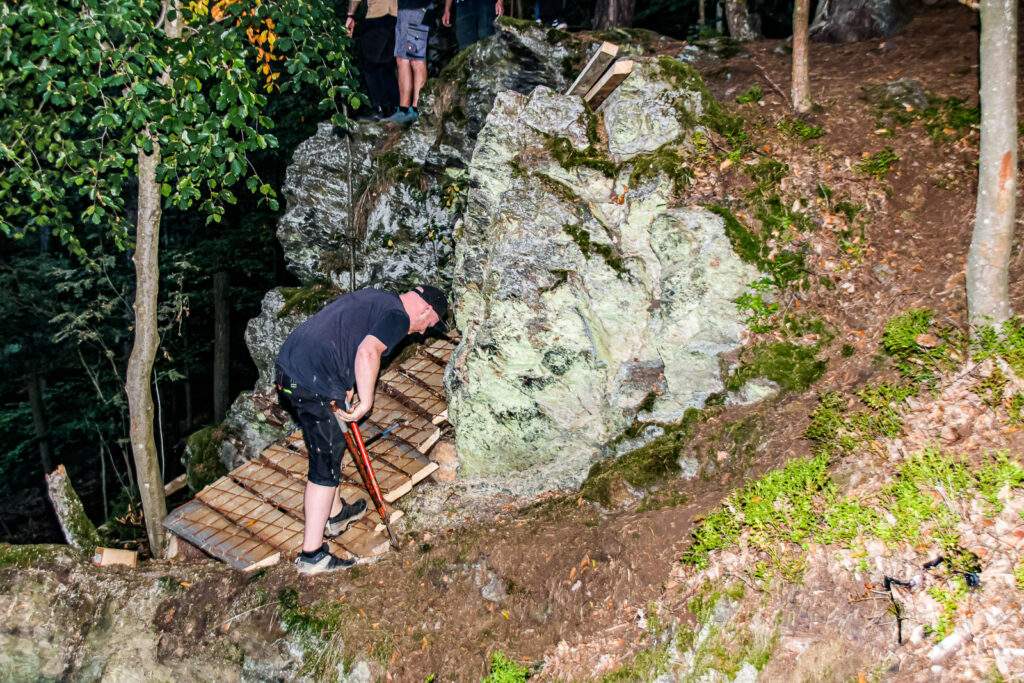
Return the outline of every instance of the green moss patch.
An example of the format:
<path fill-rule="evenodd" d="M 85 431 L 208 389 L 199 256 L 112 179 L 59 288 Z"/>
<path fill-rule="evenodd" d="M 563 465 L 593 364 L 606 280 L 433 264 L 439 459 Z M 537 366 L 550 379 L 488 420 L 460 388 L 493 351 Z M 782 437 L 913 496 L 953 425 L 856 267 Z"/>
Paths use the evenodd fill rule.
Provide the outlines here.
<path fill-rule="evenodd" d="M 718 205 L 708 205 L 706 208 L 724 219 L 725 231 L 735 252 L 742 260 L 755 266 L 762 272 L 768 274 L 773 284 L 780 289 L 790 284 L 796 283 L 803 287 L 810 281 L 804 253 L 783 251 L 773 254 L 767 242 L 770 236 L 760 236 L 748 228 L 726 207 Z"/>
<path fill-rule="evenodd" d="M 58 564 L 76 563 L 83 562 L 82 556 L 75 552 L 70 546 L 45 544 L 23 545 L 0 544 L 0 568 L 8 567 L 22 569 L 46 567 L 51 567 Z"/>
<path fill-rule="evenodd" d="M 548 137 L 544 145 L 563 169 L 570 170 L 580 167 L 587 167 L 598 171 L 609 178 L 614 178 L 619 167 L 592 144 L 582 151 L 577 150 L 568 138 L 560 137 Z"/>
<path fill-rule="evenodd" d="M 705 418 L 703 411 L 688 409 L 679 423 L 664 426 L 667 433 L 648 444 L 618 458 L 603 461 L 593 464 L 581 489 L 581 496 L 606 506 L 610 504 L 611 485 L 618 476 L 633 486 L 644 490 L 673 476 L 679 472 L 678 458 L 691 437 L 694 426 Z M 649 423 L 638 424 L 631 432 L 638 432 Z"/>
<path fill-rule="evenodd" d="M 572 238 L 580 249 L 586 259 L 590 259 L 591 254 L 598 254 L 604 261 L 620 278 L 630 272 L 626 268 L 620 255 L 611 245 L 591 241 L 589 230 L 577 225 L 563 225 L 563 232 Z"/>
<path fill-rule="evenodd" d="M 227 474 L 227 469 L 220 457 L 219 450 L 221 435 L 216 427 L 208 427 L 192 434 L 187 441 L 187 448 L 191 456 L 187 464 L 186 481 L 191 491 L 195 493 Z"/>
<path fill-rule="evenodd" d="M 285 304 L 277 314 L 278 319 L 284 318 L 293 313 L 297 313 L 309 316 L 319 311 L 326 305 L 340 296 L 343 292 L 327 282 L 318 282 L 313 284 L 299 288 L 281 288 L 280 291 L 285 300 Z"/>
<path fill-rule="evenodd" d="M 631 160 L 632 168 L 628 183 L 630 187 L 635 187 L 644 180 L 655 177 L 660 173 L 664 173 L 672 182 L 672 189 L 675 194 L 679 194 L 692 183 L 694 176 L 693 170 L 678 151 L 673 143 L 667 143 L 651 154 L 642 155 Z"/>
<path fill-rule="evenodd" d="M 818 346 L 804 346 L 781 342 L 766 342 L 743 350 L 741 357 L 742 365 L 727 378 L 725 384 L 728 390 L 737 390 L 749 380 L 758 377 L 764 377 L 778 384 L 783 391 L 803 391 L 820 378 L 827 368 L 827 360 L 817 360 Z"/>

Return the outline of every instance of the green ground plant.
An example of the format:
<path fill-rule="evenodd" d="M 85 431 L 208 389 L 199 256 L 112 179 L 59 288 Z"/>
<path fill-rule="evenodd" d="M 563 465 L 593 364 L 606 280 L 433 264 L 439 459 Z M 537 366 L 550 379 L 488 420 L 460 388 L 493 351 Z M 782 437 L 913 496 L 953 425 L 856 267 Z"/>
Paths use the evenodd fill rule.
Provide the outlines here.
<path fill-rule="evenodd" d="M 773 329 L 775 316 L 781 308 L 780 303 L 773 301 L 765 301 L 763 295 L 776 289 L 775 285 L 768 278 L 762 278 L 747 284 L 747 288 L 754 291 L 742 293 L 734 302 L 741 313 L 745 315 L 744 324 L 752 331 L 758 333 L 766 333 Z"/>
<path fill-rule="evenodd" d="M 759 102 L 763 96 L 763 90 L 758 86 L 752 86 L 741 95 L 736 98 L 737 103 L 743 104 Z"/>
<path fill-rule="evenodd" d="M 865 158 L 861 162 L 854 166 L 854 170 L 860 173 L 874 176 L 877 180 L 884 180 L 886 176 L 893 166 L 900 158 L 895 152 L 892 147 L 886 147 L 881 151 Z"/>
<path fill-rule="evenodd" d="M 804 140 L 810 140 L 819 138 L 825 135 L 827 131 L 821 127 L 809 124 L 803 120 L 792 118 L 785 118 L 776 125 L 778 129 L 790 137 L 795 138 L 801 138 Z"/>
<path fill-rule="evenodd" d="M 482 683 L 521 683 L 527 680 L 528 672 L 528 668 L 517 665 L 514 661 L 508 659 L 501 651 L 497 651 L 491 654 L 490 663 L 490 671 L 487 677 L 482 679 Z"/>

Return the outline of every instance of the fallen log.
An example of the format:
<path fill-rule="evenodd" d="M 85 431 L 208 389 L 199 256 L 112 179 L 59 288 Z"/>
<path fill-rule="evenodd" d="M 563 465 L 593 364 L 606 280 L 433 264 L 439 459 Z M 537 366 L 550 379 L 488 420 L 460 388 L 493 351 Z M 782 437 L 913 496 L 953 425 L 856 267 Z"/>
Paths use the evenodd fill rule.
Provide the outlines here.
<path fill-rule="evenodd" d="M 64 466 L 60 465 L 50 474 L 46 476 L 48 494 L 65 537 L 70 546 L 87 557 L 91 557 L 95 549 L 102 544 L 100 537 L 95 526 L 85 513 L 81 500 L 73 488 Z"/>

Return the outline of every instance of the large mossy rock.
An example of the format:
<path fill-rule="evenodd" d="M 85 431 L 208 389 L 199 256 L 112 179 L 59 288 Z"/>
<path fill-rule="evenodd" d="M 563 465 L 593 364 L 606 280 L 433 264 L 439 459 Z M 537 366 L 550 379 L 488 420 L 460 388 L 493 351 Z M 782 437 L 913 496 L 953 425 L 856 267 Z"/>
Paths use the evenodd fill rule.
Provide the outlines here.
<path fill-rule="evenodd" d="M 739 346 L 743 322 L 732 302 L 759 273 L 736 257 L 719 217 L 676 196 L 693 133 L 707 123 L 716 105 L 696 74 L 673 60 L 639 58 L 626 88 L 604 106 L 609 154 L 599 142 L 598 121 L 578 98 L 560 95 L 540 86 L 532 94 L 500 93 L 479 137 L 469 173 L 473 185 L 464 226 L 457 235 L 455 291 L 458 327 L 464 336 L 446 376 L 450 416 L 455 428 L 462 477 L 515 474 L 525 490 L 578 484 L 606 442 L 632 421 L 639 407 L 656 394 L 650 417 L 673 421 L 723 388 L 720 355 Z"/>
<path fill-rule="evenodd" d="M 576 66 L 581 62 L 582 48 L 570 34 L 531 22 L 502 17 L 496 21 L 496 34 L 459 53 L 442 71 L 439 78 L 428 83 L 421 96 L 421 117 L 399 144 L 402 154 L 418 162 L 434 165 L 468 167 L 477 138 L 499 92 L 512 91 L 527 94 L 540 85 L 563 92 L 575 76 Z"/>
<path fill-rule="evenodd" d="M 379 151 L 399 131 L 389 124 L 352 122 L 349 133 L 329 124 L 321 124 L 316 134 L 299 145 L 288 168 L 284 187 L 287 209 L 278 224 L 277 234 L 290 270 L 303 282 L 325 281 L 347 291 L 351 286 L 350 263 L 354 257 L 356 289 L 369 286 L 386 287 L 450 280 L 450 233 L 457 216 L 445 189 L 451 178 L 443 172 L 430 172 L 394 152 Z M 349 208 L 350 198 L 353 209 L 351 226 Z"/>

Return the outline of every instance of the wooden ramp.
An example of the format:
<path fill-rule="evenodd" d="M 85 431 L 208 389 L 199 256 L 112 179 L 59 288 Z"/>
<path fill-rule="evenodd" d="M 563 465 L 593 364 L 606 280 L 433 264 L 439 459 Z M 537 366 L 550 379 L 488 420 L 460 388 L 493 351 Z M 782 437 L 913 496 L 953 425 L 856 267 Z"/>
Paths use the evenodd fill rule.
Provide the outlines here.
<path fill-rule="evenodd" d="M 174 535 L 238 569 L 249 570 L 293 558 L 301 549 L 303 525 L 303 498 L 309 459 L 300 429 L 266 448 L 261 454 L 200 491 L 193 500 L 171 512 L 163 523 Z M 439 467 L 424 457 L 438 439 L 448 414 L 443 384 L 443 372 L 456 346 L 448 340 L 435 340 L 415 356 L 390 368 L 380 376 L 373 413 L 359 427 L 366 441 L 404 419 L 402 423 L 367 447 L 386 504 L 393 503 Z M 359 497 L 367 500 L 367 514 L 339 537 L 329 541 L 332 552 L 344 556 L 369 557 L 386 551 L 389 545 L 385 527 L 376 512 L 349 455 L 343 459 L 341 494 L 348 503 Z M 388 507 L 391 521 L 398 521 L 403 512 Z"/>

